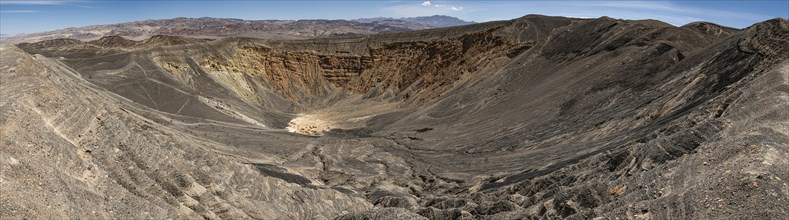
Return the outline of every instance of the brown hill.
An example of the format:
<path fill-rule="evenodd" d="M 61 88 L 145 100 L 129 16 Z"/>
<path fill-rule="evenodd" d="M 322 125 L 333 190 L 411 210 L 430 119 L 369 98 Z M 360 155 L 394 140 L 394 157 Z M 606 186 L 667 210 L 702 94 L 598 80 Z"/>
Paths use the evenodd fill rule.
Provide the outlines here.
<path fill-rule="evenodd" d="M 173 36 L 156 35 L 148 39 L 141 41 L 130 40 L 120 36 L 110 36 L 99 38 L 101 39 L 86 42 L 70 39 L 61 39 L 49 40 L 33 43 L 22 43 L 15 45 L 31 54 L 41 54 L 50 57 L 90 57 L 114 54 L 137 49 L 148 48 L 205 42 L 210 41 L 210 39 L 202 39 Z"/>
<path fill-rule="evenodd" d="M 91 44 L 104 47 L 131 47 L 136 45 L 139 43 L 136 41 L 130 40 L 120 36 L 106 36 L 97 40 L 91 41 L 87 43 Z"/>

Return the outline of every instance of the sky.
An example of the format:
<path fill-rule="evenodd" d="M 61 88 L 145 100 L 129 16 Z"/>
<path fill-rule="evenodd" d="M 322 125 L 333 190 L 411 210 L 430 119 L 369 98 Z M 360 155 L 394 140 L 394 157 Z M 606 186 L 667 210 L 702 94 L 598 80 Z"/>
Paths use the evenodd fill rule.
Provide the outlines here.
<path fill-rule="evenodd" d="M 32 33 L 65 28 L 101 24 L 108 24 L 151 19 L 162 19 L 180 17 L 203 17 L 236 18 L 251 20 L 265 20 L 274 19 L 287 20 L 310 19 L 351 19 L 369 17 L 405 17 L 439 15 L 447 15 L 457 17 L 464 20 L 480 22 L 511 19 L 531 14 L 587 18 L 594 18 L 604 16 L 626 19 L 656 19 L 678 26 L 697 21 L 706 21 L 737 28 L 743 28 L 755 23 L 777 17 L 789 18 L 789 0 L 749 1 L 684 0 L 678 1 L 522 1 L 513 0 L 501 1 L 426 1 L 422 0 L 412 1 L 367 1 L 357 0 L 335 1 L 273 1 L 269 0 L 223 1 L 200 0 L 196 1 L 164 1 L 142 0 L 120 1 L 88 0 L 11 1 L 0 0 L 0 34 L 9 34 Z"/>

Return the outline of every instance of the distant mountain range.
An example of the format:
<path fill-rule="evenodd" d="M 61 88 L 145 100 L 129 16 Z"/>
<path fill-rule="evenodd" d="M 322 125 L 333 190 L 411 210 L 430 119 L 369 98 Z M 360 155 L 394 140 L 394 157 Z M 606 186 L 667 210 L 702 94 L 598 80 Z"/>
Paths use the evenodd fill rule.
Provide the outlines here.
<path fill-rule="evenodd" d="M 354 21 L 364 23 L 369 23 L 390 24 L 396 25 L 399 24 L 414 24 L 413 28 L 436 28 L 456 26 L 471 24 L 476 23 L 472 21 L 465 21 L 458 18 L 449 16 L 441 15 L 434 15 L 432 16 L 411 17 L 395 18 L 385 17 L 365 18 L 355 19 L 351 21 Z"/>
<path fill-rule="evenodd" d="M 439 15 L 432 16 L 401 18 L 365 18 L 350 20 L 249 20 L 222 18 L 182 18 L 137 21 L 125 23 L 68 28 L 45 32 L 10 36 L 3 36 L 3 41 L 16 42 L 35 42 L 39 41 L 64 38 L 85 41 L 95 40 L 107 36 L 120 36 L 135 40 L 141 40 L 157 35 L 165 35 L 207 38 L 219 38 L 229 36 L 236 36 L 275 39 L 302 39 L 319 37 L 357 35 L 398 32 L 463 25 L 475 23 L 449 16 Z"/>

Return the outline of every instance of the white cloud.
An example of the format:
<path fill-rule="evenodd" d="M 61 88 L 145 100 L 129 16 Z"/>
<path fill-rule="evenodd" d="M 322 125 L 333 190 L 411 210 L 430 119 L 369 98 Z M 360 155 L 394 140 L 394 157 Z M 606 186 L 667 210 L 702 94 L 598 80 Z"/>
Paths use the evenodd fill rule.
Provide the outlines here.
<path fill-rule="evenodd" d="M 404 4 L 391 6 L 383 8 L 384 14 L 388 14 L 389 16 L 402 17 L 424 16 L 428 16 L 440 14 L 448 15 L 453 14 L 458 15 L 465 8 L 459 5 L 449 4 L 444 4 L 449 2 L 443 1 L 436 2 L 434 1 L 423 1 L 420 5 L 410 4 Z"/>
<path fill-rule="evenodd" d="M 0 1 L 0 4 L 13 5 L 58 5 L 67 3 L 72 2 L 77 2 L 75 1 L 63 0 L 59 0 L 39 1 L 36 0 L 32 1 Z"/>
<path fill-rule="evenodd" d="M 444 4 L 439 4 L 433 1 L 432 0 L 430 6 L 417 5 L 412 3 L 408 4 L 395 5 L 382 8 L 380 13 L 382 16 L 399 17 L 408 17 L 425 16 L 440 15 L 461 16 L 469 11 L 465 8 L 459 6 Z"/>
<path fill-rule="evenodd" d="M 80 3 L 89 3 L 89 0 L 34 0 L 24 1 L 12 0 L 8 1 L 4 0 L 0 0 L 0 5 L 63 5 L 76 7 L 83 8 L 95 8 L 95 7 L 82 4 Z M 36 11 L 28 11 L 31 12 L 38 12 Z M 10 12 L 13 13 L 20 13 L 18 12 Z M 21 10 L 24 11 L 26 10 Z"/>
<path fill-rule="evenodd" d="M 1 11 L 0 12 L 1 13 L 33 13 L 38 12 L 40 11 L 26 10 L 3 10 Z"/>

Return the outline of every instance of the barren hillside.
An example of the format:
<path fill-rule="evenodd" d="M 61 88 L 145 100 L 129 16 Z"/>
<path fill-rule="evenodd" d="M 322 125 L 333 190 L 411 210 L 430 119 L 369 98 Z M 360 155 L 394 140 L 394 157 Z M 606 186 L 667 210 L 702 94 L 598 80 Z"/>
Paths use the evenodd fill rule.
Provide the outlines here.
<path fill-rule="evenodd" d="M 193 38 L 160 36 L 145 40 L 108 37 L 88 42 L 59 39 L 19 45 L 1 44 L 0 141 L 0 218 L 51 218 L 366 219 L 590 219 L 594 218 L 689 219 L 789 219 L 789 100 L 789 20 L 773 19 L 739 30 L 702 22 L 675 27 L 656 20 L 579 19 L 530 15 L 512 20 L 409 32 L 297 40 L 283 40 L 231 37 L 208 41 Z"/>

